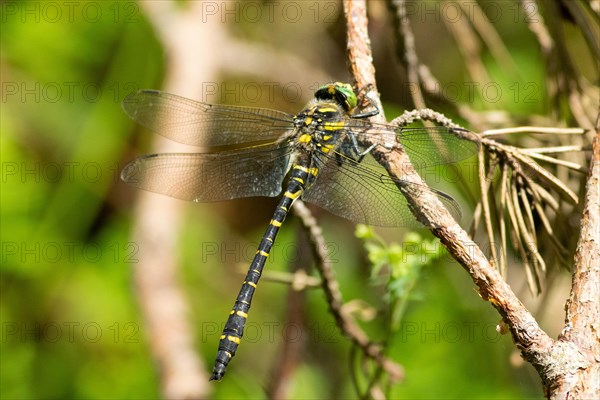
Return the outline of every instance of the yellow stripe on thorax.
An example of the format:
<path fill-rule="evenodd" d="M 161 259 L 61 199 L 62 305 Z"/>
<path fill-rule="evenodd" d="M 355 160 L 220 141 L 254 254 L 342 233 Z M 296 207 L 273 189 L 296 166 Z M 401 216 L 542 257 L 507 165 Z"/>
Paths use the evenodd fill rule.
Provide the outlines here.
<path fill-rule="evenodd" d="M 326 122 L 323 127 L 325 130 L 330 131 L 334 131 L 343 129 L 345 125 L 344 126 L 344 121 L 340 121 L 336 122 Z"/>
<path fill-rule="evenodd" d="M 310 134 L 304 133 L 298 137 L 298 142 L 301 143 L 310 143 L 312 140 L 312 138 Z"/>
<path fill-rule="evenodd" d="M 332 144 L 325 144 L 321 146 L 320 150 L 324 153 L 329 153 L 334 147 L 334 145 Z"/>
<path fill-rule="evenodd" d="M 336 108 L 324 106 L 322 107 L 320 107 L 315 111 L 323 113 L 332 112 L 338 112 L 338 110 Z"/>

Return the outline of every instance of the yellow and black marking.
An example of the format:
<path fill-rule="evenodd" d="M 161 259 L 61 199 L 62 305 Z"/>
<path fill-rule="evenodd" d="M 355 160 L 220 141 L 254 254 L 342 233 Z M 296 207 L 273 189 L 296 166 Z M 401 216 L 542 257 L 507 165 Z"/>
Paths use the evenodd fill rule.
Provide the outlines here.
<path fill-rule="evenodd" d="M 228 364 L 236 352 L 241 340 L 253 296 L 277 234 L 293 203 L 302 193 L 305 188 L 304 184 L 310 176 L 313 180 L 318 172 L 316 167 L 306 167 L 299 165 L 293 165 L 287 189 L 278 206 L 266 231 L 250 266 L 244 282 L 227 321 L 220 339 L 219 345 L 211 380 L 220 380 L 224 375 Z"/>
<path fill-rule="evenodd" d="M 293 118 L 295 130 L 293 142 L 296 149 L 295 162 L 291 168 L 287 187 L 277 207 L 255 255 L 221 335 L 217 354 L 211 380 L 219 380 L 224 376 L 227 366 L 234 355 L 240 343 L 253 296 L 279 229 L 296 199 L 300 197 L 304 191 L 310 187 L 317 177 L 322 160 L 328 153 L 333 153 L 340 145 L 340 137 L 346 129 L 345 122 L 346 114 L 356 106 L 356 98 L 349 84 L 334 83 L 317 89 L 315 102 Z"/>

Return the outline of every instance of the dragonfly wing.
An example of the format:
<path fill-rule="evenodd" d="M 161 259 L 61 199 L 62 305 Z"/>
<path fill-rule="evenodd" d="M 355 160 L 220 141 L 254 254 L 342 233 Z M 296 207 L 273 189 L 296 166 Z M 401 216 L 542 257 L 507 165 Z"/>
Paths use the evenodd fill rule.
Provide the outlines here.
<path fill-rule="evenodd" d="M 476 137 L 474 133 L 463 129 L 443 127 L 404 127 L 400 128 L 390 124 L 380 124 L 372 123 L 369 130 L 368 121 L 348 121 L 349 128 L 370 132 L 357 135 L 364 140 L 370 136 L 383 136 L 386 142 L 397 143 L 401 144 L 409 156 L 416 170 L 422 171 L 430 167 L 449 164 L 464 160 L 476 154 L 477 150 Z"/>
<path fill-rule="evenodd" d="M 402 185 L 406 186 L 417 185 L 406 181 L 396 181 L 389 177 L 384 168 L 379 165 L 371 155 L 367 154 L 360 163 L 346 158 L 341 163 L 334 157 L 328 157 L 320 168 L 318 177 L 313 185 L 308 189 L 303 197 L 307 201 L 313 203 L 335 214 L 356 222 L 379 226 L 395 226 L 422 227 L 410 211 L 406 200 L 398 188 L 398 182 Z M 430 191 L 447 207 L 454 217 L 460 219 L 460 207 L 450 196 L 442 192 L 423 186 L 419 189 Z"/>
<path fill-rule="evenodd" d="M 289 147 L 281 146 L 277 148 L 232 150 L 215 153 L 169 153 L 148 155 L 136 159 L 126 165 L 121 174 L 122 180 L 139 188 L 183 200 L 199 202 L 219 201 L 245 197 L 264 196 L 274 197 L 280 193 L 282 181 L 287 173 L 289 160 Z"/>
<path fill-rule="evenodd" d="M 477 144 L 465 138 L 468 131 L 459 130 L 442 127 L 431 127 L 429 128 L 405 128 L 397 130 L 397 139 L 403 146 L 416 169 L 421 170 L 434 166 L 451 164 L 468 158 L 476 154 L 477 150 Z"/>
<path fill-rule="evenodd" d="M 210 147 L 267 141 L 277 139 L 285 132 L 293 128 L 293 121 L 290 115 L 276 110 L 235 106 L 213 105 L 154 90 L 142 90 L 127 96 L 124 100 L 122 106 L 127 115 L 141 125 L 175 141 L 189 145 Z"/>

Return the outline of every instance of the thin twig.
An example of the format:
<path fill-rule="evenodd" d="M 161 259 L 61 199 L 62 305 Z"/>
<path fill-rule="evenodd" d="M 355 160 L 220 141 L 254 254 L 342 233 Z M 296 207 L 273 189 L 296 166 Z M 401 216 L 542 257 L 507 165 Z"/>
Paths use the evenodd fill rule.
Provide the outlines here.
<path fill-rule="evenodd" d="M 450 21 L 443 19 L 450 32 L 454 35 L 457 46 L 465 61 L 464 64 L 468 71 L 472 82 L 478 82 L 485 85 L 492 81 L 483 62 L 481 55 L 481 48 L 480 43 L 477 39 L 477 36 L 465 18 L 461 18 L 456 21 Z"/>
<path fill-rule="evenodd" d="M 264 271 L 260 279 L 264 282 L 268 282 L 281 283 L 289 285 L 296 291 L 302 291 L 308 289 L 313 289 L 320 288 L 322 284 L 321 280 L 315 277 L 308 275 L 304 269 L 299 269 L 295 272 L 275 271 Z M 241 274 L 245 274 L 247 271 L 247 265 L 241 264 L 235 269 Z"/>
<path fill-rule="evenodd" d="M 507 48 L 498 32 L 491 23 L 484 12 L 478 2 L 466 3 L 459 0 L 458 4 L 463 10 L 463 15 L 470 17 L 472 16 L 471 21 L 473 25 L 487 46 L 491 53 L 501 66 L 504 71 L 508 71 L 513 76 L 520 76 L 519 69 Z"/>
<path fill-rule="evenodd" d="M 556 212 L 560 211 L 559 210 L 559 203 L 545 188 L 534 181 L 530 181 L 530 185 L 532 188 L 534 193 L 542 198 L 545 204 L 549 206 L 550 208 Z"/>
<path fill-rule="evenodd" d="M 535 267 L 536 259 L 528 255 L 531 254 L 531 246 L 534 246 L 534 241 L 526 227 L 521 207 L 519 207 L 519 203 L 518 192 L 521 190 L 517 181 L 512 183 L 510 196 L 513 206 L 513 210 L 515 217 L 513 223 L 515 233 L 518 235 L 518 239 L 520 243 L 521 253 L 530 268 L 526 268 L 527 277 L 530 289 L 533 294 L 539 294 L 541 290 L 540 279 L 536 272 L 537 270 Z"/>
<path fill-rule="evenodd" d="M 521 0 L 522 8 L 530 30 L 536 37 L 543 53 L 547 56 L 554 50 L 554 42 L 546 26 L 543 18 L 537 5 L 537 2 L 532 0 Z"/>
<path fill-rule="evenodd" d="M 578 164 L 573 162 L 562 160 L 552 157 L 537 153 L 533 151 L 527 151 L 525 150 L 520 152 L 526 154 L 530 157 L 553 164 L 563 166 L 572 170 L 579 172 L 585 172 L 585 168 Z"/>
<path fill-rule="evenodd" d="M 411 27 L 406 0 L 388 0 L 389 8 L 391 9 L 395 27 L 396 34 L 396 45 L 398 57 L 407 70 L 407 80 L 411 88 L 415 88 L 410 93 L 415 107 L 423 109 L 426 105 L 425 97 L 422 91 L 423 89 L 429 94 L 444 102 L 450 107 L 455 108 L 459 115 L 473 126 L 478 126 L 477 119 L 478 121 L 477 113 L 467 104 L 456 104 L 449 102 L 440 89 L 443 86 L 428 67 L 420 61 L 416 50 L 414 33 Z"/>
<path fill-rule="evenodd" d="M 419 71 L 420 62 L 416 53 L 415 42 L 414 35 L 410 26 L 405 0 L 394 0 L 396 12 L 396 21 L 401 38 L 397 44 L 398 54 L 399 58 L 403 61 L 407 69 L 407 82 L 415 89 L 410 91 L 411 96 L 415 107 L 419 109 L 426 108 L 426 103 L 421 88 L 421 83 Z"/>
<path fill-rule="evenodd" d="M 593 57 L 600 60 L 600 44 L 598 40 L 600 18 L 598 13 L 591 9 L 590 3 L 585 2 L 565 1 L 561 4 L 567 8 L 580 29 Z"/>
<path fill-rule="evenodd" d="M 500 270 L 497 253 L 494 244 L 495 243 L 490 210 L 490 201 L 488 195 L 489 186 L 485 174 L 484 149 L 480 147 L 478 154 L 479 174 L 480 189 L 482 198 L 480 203 L 482 203 L 484 220 L 485 225 L 491 252 L 491 264 Z"/>
<path fill-rule="evenodd" d="M 526 148 L 522 148 L 521 151 L 526 154 L 531 153 L 547 154 L 551 154 L 571 152 L 577 152 L 584 151 L 584 146 L 580 145 L 567 145 L 563 146 L 546 147 L 532 148 L 534 147 Z"/>
<path fill-rule="evenodd" d="M 455 123 L 449 118 L 442 114 L 433 110 L 425 108 L 427 109 L 422 109 L 406 111 L 389 123 L 395 126 L 404 126 L 409 125 L 417 121 L 431 121 L 443 126 L 450 128 L 464 129 L 461 126 Z M 469 137 L 476 141 L 478 141 L 473 137 Z"/>
<path fill-rule="evenodd" d="M 527 155 L 521 152 L 519 148 L 497 142 L 488 138 L 481 138 L 481 143 L 485 146 L 490 148 L 502 155 L 521 177 L 529 183 L 531 181 L 530 176 L 534 176 L 544 181 L 547 185 L 551 186 L 564 198 L 574 204 L 578 203 L 578 196 L 561 181 L 545 169 L 538 164 Z"/>
<path fill-rule="evenodd" d="M 372 359 L 386 371 L 394 381 L 401 381 L 404 375 L 403 368 L 398 364 L 384 356 L 381 346 L 375 344 L 370 341 L 367 335 L 356 323 L 353 319 L 343 308 L 343 300 L 327 251 L 327 246 L 321 230 L 312 214 L 302 201 L 298 200 L 295 204 L 293 209 L 295 214 L 307 230 L 315 258 L 317 269 L 321 275 L 322 279 L 322 286 L 327 298 L 331 313 L 333 314 L 338 326 L 344 335 L 348 337 L 362 350 L 364 354 Z"/>
<path fill-rule="evenodd" d="M 537 200 L 534 204 L 535 209 L 544 229 L 549 237 L 553 247 L 560 257 L 559 262 L 560 264 L 564 264 L 568 253 L 567 249 L 563 245 L 559 240 L 556 235 L 554 231 L 544 210 Z"/>
<path fill-rule="evenodd" d="M 506 279 L 507 263 L 507 250 L 506 227 L 506 221 L 504 216 L 506 209 L 508 181 L 508 165 L 503 163 L 502 168 L 500 184 L 500 210 L 499 217 L 500 225 L 501 247 L 500 270 L 502 276 Z"/>
<path fill-rule="evenodd" d="M 515 127 L 499 129 L 490 129 L 482 132 L 482 135 L 487 137 L 492 136 L 512 134 L 522 133 L 533 134 L 542 134 L 565 135 L 580 135 L 585 133 L 585 130 L 580 128 L 565 128 L 543 127 L 523 126 L 521 127 Z"/>

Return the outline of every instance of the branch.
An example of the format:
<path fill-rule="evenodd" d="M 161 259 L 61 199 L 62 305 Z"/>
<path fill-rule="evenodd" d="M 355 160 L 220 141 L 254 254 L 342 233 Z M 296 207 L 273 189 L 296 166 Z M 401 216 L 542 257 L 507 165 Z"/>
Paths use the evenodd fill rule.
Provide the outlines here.
<path fill-rule="evenodd" d="M 397 382 L 402 380 L 404 376 L 403 368 L 398 364 L 384 356 L 381 346 L 372 343 L 367 335 L 347 312 L 344 311 L 344 305 L 337 281 L 334 276 L 333 269 L 327 251 L 327 246 L 323 236 L 322 232 L 315 219 L 302 201 L 297 200 L 293 209 L 296 216 L 298 216 L 307 231 L 316 260 L 316 266 L 322 277 L 322 286 L 327 298 L 331 313 L 334 315 L 337 324 L 343 334 L 351 339 L 362 351 L 367 356 L 372 359 L 382 368 L 386 370 L 392 380 Z"/>
<path fill-rule="evenodd" d="M 375 71 L 368 33 L 367 24 L 366 4 L 364 0 L 357 1 L 351 0 L 344 0 L 343 4 L 347 35 L 347 53 L 351 75 L 354 77 L 355 83 L 358 88 L 369 88 L 367 95 L 374 104 L 381 112 L 373 118 L 381 122 L 385 122 L 385 118 L 379 96 L 375 88 Z"/>
<path fill-rule="evenodd" d="M 371 153 L 386 169 L 391 177 L 399 181 L 398 188 L 405 196 L 415 217 L 432 231 L 441 241 L 452 255 L 469 274 L 476 285 L 482 298 L 492 303 L 508 325 L 515 342 L 522 352 L 523 356 L 541 371 L 547 362 L 545 358 L 554 342 L 539 326 L 531 314 L 519 300 L 497 271 L 490 264 L 481 250 L 455 221 L 436 196 L 429 191 L 421 189 L 426 185 L 412 167 L 406 153 L 400 148 L 389 150 L 382 146 L 376 146 Z M 373 88 L 372 92 L 376 92 L 373 66 L 364 65 L 372 60 L 367 31 L 366 5 L 364 1 L 354 1 L 348 0 L 344 3 L 348 36 L 348 53 L 352 73 L 359 88 L 369 83 Z M 406 181 L 417 184 L 408 187 L 400 182 Z"/>
<path fill-rule="evenodd" d="M 571 292 L 566 305 L 566 326 L 558 340 L 575 344 L 582 354 L 587 364 L 593 367 L 587 369 L 587 379 L 575 380 L 576 384 L 572 386 L 569 376 L 565 376 L 561 393 L 557 393 L 557 397 L 567 394 L 571 398 L 582 398 L 595 394 L 600 395 L 600 362 L 600 330 L 599 326 L 600 304 L 600 158 L 600 113 L 597 120 L 596 134 L 593 140 L 593 151 L 586 189 L 586 193 L 581 226 L 581 234 L 576 251 Z"/>

